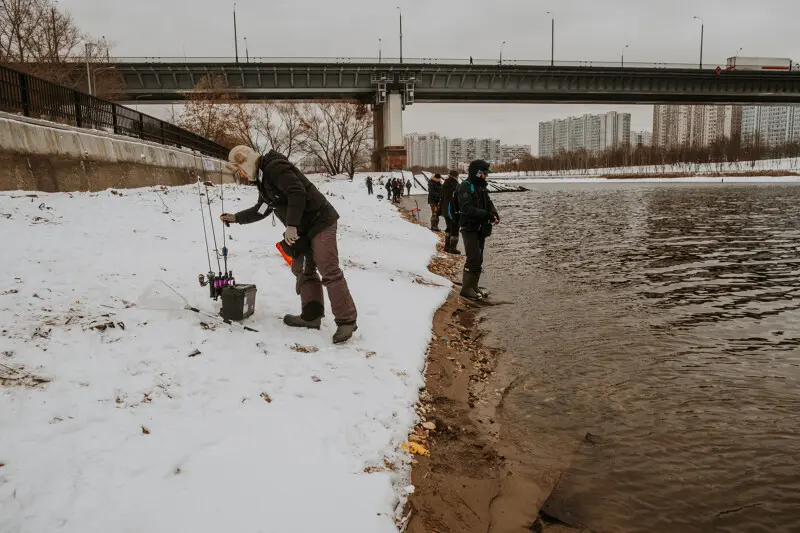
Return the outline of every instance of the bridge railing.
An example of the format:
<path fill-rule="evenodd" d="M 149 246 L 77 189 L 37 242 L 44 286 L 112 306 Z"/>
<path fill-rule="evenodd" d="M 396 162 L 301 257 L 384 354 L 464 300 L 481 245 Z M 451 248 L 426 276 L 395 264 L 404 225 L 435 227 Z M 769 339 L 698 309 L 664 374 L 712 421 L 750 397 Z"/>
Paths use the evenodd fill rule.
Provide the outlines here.
<path fill-rule="evenodd" d="M 402 62 L 398 57 L 267 57 L 256 56 L 235 58 L 226 56 L 188 57 L 169 57 L 140 56 L 136 57 L 112 57 L 103 62 L 116 63 L 168 64 L 183 63 L 222 64 L 233 66 L 246 66 L 250 64 L 313 64 L 372 65 L 383 63 L 396 65 Z M 555 61 L 551 64 L 551 60 L 521 60 L 504 58 L 502 62 L 503 66 L 530 67 L 566 67 L 621 68 L 690 69 L 699 70 L 699 63 L 685 63 L 614 61 Z M 490 59 L 480 58 L 422 58 L 404 57 L 402 63 L 410 65 L 425 65 L 498 66 L 500 62 L 499 58 Z M 702 70 L 713 70 L 717 67 L 716 63 L 705 63 Z M 85 58 L 76 57 L 68 59 L 77 62 L 84 62 Z"/>
<path fill-rule="evenodd" d="M 0 111 L 20 113 L 24 116 L 127 136 L 171 146 L 193 150 L 211 156 L 226 159 L 229 150 L 225 147 L 172 124 L 121 105 L 0 65 Z"/>

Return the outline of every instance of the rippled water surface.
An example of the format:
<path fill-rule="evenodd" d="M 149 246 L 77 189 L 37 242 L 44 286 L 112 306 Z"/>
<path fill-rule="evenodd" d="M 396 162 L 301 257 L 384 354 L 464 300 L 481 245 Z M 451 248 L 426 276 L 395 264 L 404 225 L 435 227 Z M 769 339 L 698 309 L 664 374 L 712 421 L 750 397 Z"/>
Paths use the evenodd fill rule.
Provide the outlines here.
<path fill-rule="evenodd" d="M 582 524 L 600 532 L 692 532 L 697 531 L 800 532 L 800 187 L 788 185 L 533 184 L 533 192 L 495 196 L 504 228 L 491 238 L 483 284 L 495 290 L 496 299 L 515 303 L 490 309 L 488 318 L 497 340 L 507 348 L 506 373 L 513 383 L 504 402 L 502 417 L 506 440 L 522 452 L 530 473 L 549 470 L 564 474 L 545 510 L 571 524 Z"/>

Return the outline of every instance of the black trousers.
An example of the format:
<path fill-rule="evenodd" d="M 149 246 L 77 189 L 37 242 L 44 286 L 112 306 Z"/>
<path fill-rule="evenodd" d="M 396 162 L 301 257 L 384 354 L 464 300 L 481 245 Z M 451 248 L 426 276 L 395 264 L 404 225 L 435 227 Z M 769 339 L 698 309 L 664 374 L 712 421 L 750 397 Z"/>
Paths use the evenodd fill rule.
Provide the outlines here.
<path fill-rule="evenodd" d="M 461 233 L 463 240 L 466 258 L 465 270 L 480 274 L 482 270 L 483 259 L 485 242 L 485 238 L 479 232 L 463 231 Z"/>
<path fill-rule="evenodd" d="M 452 236 L 458 236 L 459 232 L 459 227 L 458 222 L 449 217 L 445 216 L 446 228 L 446 234 Z"/>

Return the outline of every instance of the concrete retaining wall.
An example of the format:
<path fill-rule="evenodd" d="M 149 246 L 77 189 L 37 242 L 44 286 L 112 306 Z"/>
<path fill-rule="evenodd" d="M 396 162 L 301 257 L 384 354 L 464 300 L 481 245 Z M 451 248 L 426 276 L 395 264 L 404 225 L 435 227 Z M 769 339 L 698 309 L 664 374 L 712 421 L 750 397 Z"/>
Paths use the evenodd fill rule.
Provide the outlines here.
<path fill-rule="evenodd" d="M 159 185 L 182 185 L 194 183 L 197 175 L 217 183 L 222 179 L 232 183 L 232 176 L 224 172 L 223 161 L 179 149 L 108 133 L 80 129 L 0 112 L 0 190 L 35 190 L 47 192 L 80 191 L 94 191 L 112 188 L 132 188 Z"/>

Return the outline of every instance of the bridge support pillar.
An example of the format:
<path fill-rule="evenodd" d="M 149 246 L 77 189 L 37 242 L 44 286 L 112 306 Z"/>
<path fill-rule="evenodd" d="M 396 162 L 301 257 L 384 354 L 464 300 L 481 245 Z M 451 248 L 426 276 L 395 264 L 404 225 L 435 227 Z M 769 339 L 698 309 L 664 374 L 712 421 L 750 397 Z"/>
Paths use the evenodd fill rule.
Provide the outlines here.
<path fill-rule="evenodd" d="M 407 154 L 404 144 L 402 121 L 403 100 L 401 93 L 397 92 L 386 93 L 386 101 L 375 106 L 373 111 L 375 151 L 373 157 L 373 163 L 376 171 L 390 171 L 396 169 L 404 169 L 407 165 Z"/>

